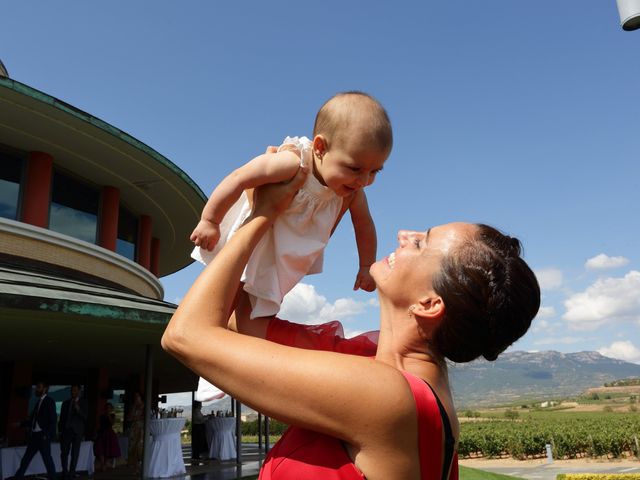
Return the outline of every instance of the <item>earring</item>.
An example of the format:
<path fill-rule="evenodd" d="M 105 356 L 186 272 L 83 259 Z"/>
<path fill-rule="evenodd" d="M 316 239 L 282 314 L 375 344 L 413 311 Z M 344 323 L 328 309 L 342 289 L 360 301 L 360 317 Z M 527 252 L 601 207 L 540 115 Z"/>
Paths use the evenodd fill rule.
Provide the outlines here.
<path fill-rule="evenodd" d="M 413 305 L 411 305 L 408 310 L 408 317 L 412 317 L 414 315 L 413 312 L 415 308 L 415 306 Z"/>

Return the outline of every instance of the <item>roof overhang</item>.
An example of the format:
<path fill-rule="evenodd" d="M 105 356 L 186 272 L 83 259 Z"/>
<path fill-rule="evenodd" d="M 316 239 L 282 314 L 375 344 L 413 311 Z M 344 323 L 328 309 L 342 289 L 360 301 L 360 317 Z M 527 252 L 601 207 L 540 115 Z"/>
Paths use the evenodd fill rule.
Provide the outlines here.
<path fill-rule="evenodd" d="M 160 392 L 174 392 L 195 390 L 198 378 L 189 370 L 161 349 L 160 340 L 164 329 L 175 309 L 175 305 L 110 288 L 66 279 L 45 273 L 27 271 L 0 264 L 0 362 L 25 362 L 33 364 L 34 371 L 47 372 L 53 377 L 59 372 L 65 376 L 86 374 L 87 369 L 105 367 L 111 379 L 125 379 L 132 374 L 144 374 L 146 346 L 151 344 L 153 352 L 153 376 L 159 379 Z"/>

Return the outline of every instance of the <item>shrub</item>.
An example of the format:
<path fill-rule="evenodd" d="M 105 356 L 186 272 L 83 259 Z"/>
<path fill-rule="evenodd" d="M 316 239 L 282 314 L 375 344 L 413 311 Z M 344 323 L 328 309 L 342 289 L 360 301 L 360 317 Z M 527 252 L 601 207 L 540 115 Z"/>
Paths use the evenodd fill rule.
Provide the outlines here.
<path fill-rule="evenodd" d="M 617 474 L 605 474 L 585 473 L 580 474 L 561 474 L 557 475 L 556 480 L 640 480 L 640 474 L 633 473 Z"/>

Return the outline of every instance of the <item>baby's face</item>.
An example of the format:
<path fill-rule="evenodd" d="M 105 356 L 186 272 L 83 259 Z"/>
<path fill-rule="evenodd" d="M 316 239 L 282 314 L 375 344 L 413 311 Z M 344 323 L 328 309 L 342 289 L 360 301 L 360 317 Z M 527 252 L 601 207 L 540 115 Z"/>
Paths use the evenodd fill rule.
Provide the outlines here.
<path fill-rule="evenodd" d="M 336 145 L 325 152 L 321 159 L 316 157 L 315 164 L 315 173 L 319 180 L 339 196 L 346 197 L 367 186 L 371 185 L 375 180 L 377 174 L 381 171 L 388 156 L 388 152 L 384 152 L 359 148 L 353 148 L 348 145 Z"/>

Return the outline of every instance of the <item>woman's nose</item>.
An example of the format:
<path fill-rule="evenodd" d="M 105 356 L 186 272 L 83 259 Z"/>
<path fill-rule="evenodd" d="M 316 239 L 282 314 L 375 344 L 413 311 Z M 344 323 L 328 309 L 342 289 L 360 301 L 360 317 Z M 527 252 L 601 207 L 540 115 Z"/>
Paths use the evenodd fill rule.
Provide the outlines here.
<path fill-rule="evenodd" d="M 405 246 L 410 240 L 411 236 L 414 232 L 407 230 L 400 230 L 398 233 L 398 242 L 400 246 Z"/>

